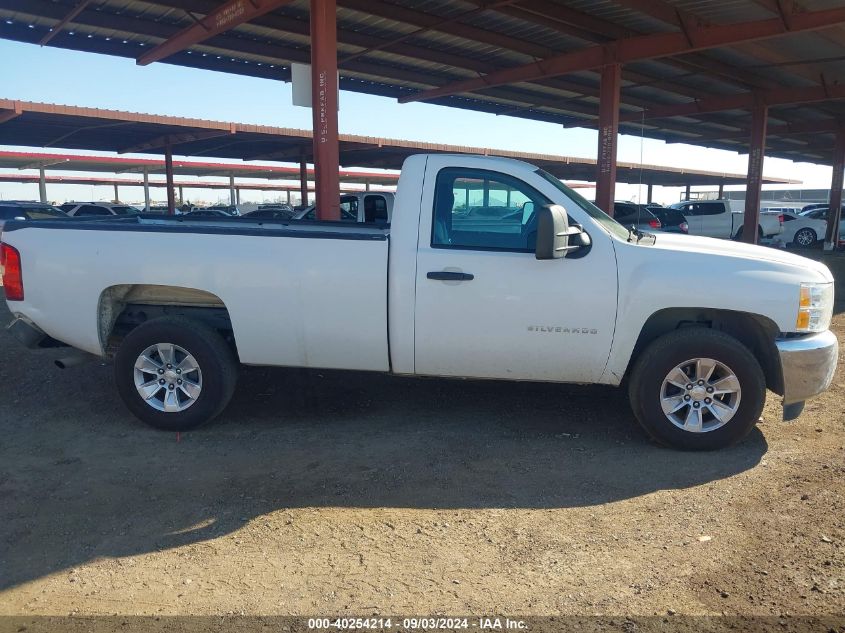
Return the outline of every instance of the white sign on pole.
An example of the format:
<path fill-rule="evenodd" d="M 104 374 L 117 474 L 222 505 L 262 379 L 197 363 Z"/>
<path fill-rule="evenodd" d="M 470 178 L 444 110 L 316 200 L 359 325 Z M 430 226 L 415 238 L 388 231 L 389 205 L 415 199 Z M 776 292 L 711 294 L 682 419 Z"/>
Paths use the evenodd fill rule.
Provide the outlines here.
<path fill-rule="evenodd" d="M 312 82 L 311 65 L 307 64 L 291 63 L 291 70 L 292 94 L 292 105 L 312 108 Z M 338 110 L 340 105 L 340 90 L 338 81 Z"/>
<path fill-rule="evenodd" d="M 311 75 L 311 68 L 310 64 L 291 63 L 291 70 L 292 92 L 292 104 L 295 106 L 312 107 Z"/>

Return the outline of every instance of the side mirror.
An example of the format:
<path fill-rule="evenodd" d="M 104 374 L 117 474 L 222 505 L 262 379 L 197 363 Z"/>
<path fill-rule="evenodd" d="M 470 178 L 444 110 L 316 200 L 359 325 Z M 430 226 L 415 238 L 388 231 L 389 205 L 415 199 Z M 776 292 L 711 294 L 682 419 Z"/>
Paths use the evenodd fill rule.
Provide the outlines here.
<path fill-rule="evenodd" d="M 589 236 L 577 225 L 569 226 L 567 213 L 561 205 L 544 205 L 537 212 L 537 237 L 535 251 L 535 257 L 539 260 L 556 259 L 565 257 L 571 252 L 590 245 Z"/>

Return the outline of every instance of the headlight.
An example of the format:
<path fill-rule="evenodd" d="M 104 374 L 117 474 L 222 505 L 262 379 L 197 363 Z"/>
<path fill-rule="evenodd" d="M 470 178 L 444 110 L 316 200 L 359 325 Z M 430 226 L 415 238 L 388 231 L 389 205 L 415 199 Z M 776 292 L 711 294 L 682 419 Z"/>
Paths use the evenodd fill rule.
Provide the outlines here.
<path fill-rule="evenodd" d="M 834 295 L 834 283 L 801 283 L 800 288 L 799 305 L 796 323 L 796 332 L 821 332 L 828 329 L 832 318 Z"/>

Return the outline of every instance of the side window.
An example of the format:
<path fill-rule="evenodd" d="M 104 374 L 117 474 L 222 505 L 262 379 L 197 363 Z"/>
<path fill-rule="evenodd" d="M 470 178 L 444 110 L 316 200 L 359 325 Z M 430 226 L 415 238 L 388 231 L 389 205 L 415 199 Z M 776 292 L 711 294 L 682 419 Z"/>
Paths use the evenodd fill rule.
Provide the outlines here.
<path fill-rule="evenodd" d="M 387 222 L 388 218 L 387 203 L 383 195 L 366 195 L 364 199 L 364 222 Z"/>
<path fill-rule="evenodd" d="M 431 245 L 435 247 L 445 248 L 486 249 L 533 252 L 536 242 L 536 209 L 551 202 L 521 180 L 505 174 L 481 170 L 458 168 L 447 168 L 439 172 L 436 182 Z"/>
<path fill-rule="evenodd" d="M 694 215 L 718 215 L 724 212 L 724 205 L 717 203 L 701 203 L 692 206 L 698 207 L 698 211 Z"/>
<path fill-rule="evenodd" d="M 60 209 L 67 213 L 68 213 L 74 209 L 77 205 L 75 204 L 71 204 L 67 203 L 60 206 Z"/>
<path fill-rule="evenodd" d="M 77 216 L 106 216 L 111 214 L 106 208 L 93 205 L 82 205 L 75 214 Z"/>

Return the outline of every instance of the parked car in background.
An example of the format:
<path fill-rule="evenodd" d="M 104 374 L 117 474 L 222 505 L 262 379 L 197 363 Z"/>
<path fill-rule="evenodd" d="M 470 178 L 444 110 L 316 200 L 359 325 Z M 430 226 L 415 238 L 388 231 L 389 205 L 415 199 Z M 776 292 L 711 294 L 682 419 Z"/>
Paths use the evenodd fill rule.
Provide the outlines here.
<path fill-rule="evenodd" d="M 221 211 L 225 214 L 231 216 L 240 216 L 240 210 L 238 206 L 234 205 L 213 205 L 206 207 L 197 209 L 191 213 L 207 210 L 214 211 Z"/>
<path fill-rule="evenodd" d="M 614 218 L 621 224 L 627 227 L 633 226 L 642 231 L 656 231 L 682 233 L 687 233 L 687 226 L 685 218 L 679 211 L 651 205 L 617 201 L 614 205 Z"/>
<path fill-rule="evenodd" d="M 2 235 L 2 230 L 6 221 L 11 220 L 34 220 L 64 218 L 68 217 L 66 213 L 60 209 L 50 204 L 32 201 L 21 201 L 7 200 L 5 201 L 0 201 L 0 235 Z"/>
<path fill-rule="evenodd" d="M 100 202 L 78 202 L 74 201 L 60 205 L 60 209 L 72 217 L 93 216 L 136 215 L 142 213 L 142 210 L 133 206 L 120 203 Z"/>
<path fill-rule="evenodd" d="M 817 240 L 824 240 L 827 224 L 827 219 L 829 210 L 827 204 L 824 207 L 816 208 L 803 213 L 798 217 L 814 224 L 808 225 L 813 227 Z M 839 228 L 839 241 L 845 239 L 845 207 L 843 207 Z"/>
<path fill-rule="evenodd" d="M 646 206 L 651 213 L 660 220 L 662 226 L 661 231 L 666 232 L 679 233 L 688 234 L 689 230 L 687 221 L 685 217 L 679 210 L 669 207 L 664 207 L 660 205 L 647 204 Z"/>
<path fill-rule="evenodd" d="M 614 201 L 614 219 L 625 227 L 633 227 L 644 231 L 661 229 L 662 225 L 659 219 L 644 205 L 637 204 L 632 202 L 618 201 Z"/>
<path fill-rule="evenodd" d="M 688 231 L 690 235 L 696 235 L 729 239 L 741 239 L 743 232 L 744 212 L 732 210 L 729 200 L 700 200 L 696 201 L 684 201 L 673 204 L 670 207 L 676 209 L 684 215 L 688 224 Z M 757 234 L 762 238 L 769 238 L 780 234 L 783 229 L 783 220 L 781 215 L 760 213 Z"/>
<path fill-rule="evenodd" d="M 784 243 L 804 248 L 812 247 L 817 241 L 824 238 L 827 223 L 825 219 L 814 216 L 812 210 L 810 215 L 802 215 L 798 213 L 788 212 L 783 213 L 784 225 L 783 232 L 780 237 Z M 827 210 L 822 210 L 825 215 Z"/>
<path fill-rule="evenodd" d="M 224 210 L 217 208 L 208 207 L 195 210 L 181 215 L 185 217 L 236 217 Z"/>
<path fill-rule="evenodd" d="M 281 220 L 289 220 L 293 219 L 296 213 L 291 205 L 281 204 L 268 204 L 264 205 L 260 205 L 256 210 L 243 214 L 243 217 L 258 219 Z"/>
<path fill-rule="evenodd" d="M 355 193 L 341 194 L 340 201 L 341 221 L 376 223 L 389 223 L 391 220 L 395 195 L 393 192 L 357 192 Z M 311 205 L 293 215 L 295 220 L 316 220 L 315 206 Z"/>

